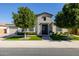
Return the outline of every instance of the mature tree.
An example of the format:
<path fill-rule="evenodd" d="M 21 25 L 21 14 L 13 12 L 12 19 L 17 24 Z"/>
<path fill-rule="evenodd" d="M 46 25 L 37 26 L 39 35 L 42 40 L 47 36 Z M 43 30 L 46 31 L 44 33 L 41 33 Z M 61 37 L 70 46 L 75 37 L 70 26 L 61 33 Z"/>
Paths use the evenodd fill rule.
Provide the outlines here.
<path fill-rule="evenodd" d="M 77 3 L 68 3 L 70 4 L 65 4 L 61 12 L 59 12 L 56 16 L 55 21 L 57 26 L 64 28 L 71 28 L 75 29 L 79 28 L 79 4 Z M 59 23 L 60 23 L 60 24 L 59 25 Z"/>
<path fill-rule="evenodd" d="M 58 12 L 58 13 L 55 18 L 55 23 L 58 27 L 63 28 L 64 27 L 64 23 L 63 18 L 64 20 L 64 16 L 63 12 Z"/>
<path fill-rule="evenodd" d="M 29 8 L 25 7 L 20 7 L 19 9 L 18 7 L 18 12 L 16 13 L 13 12 L 12 15 L 13 15 L 14 23 L 16 26 L 17 27 L 24 29 L 24 31 L 25 35 L 24 36 L 26 40 L 26 32 L 27 28 L 33 28 L 35 24 L 36 17 L 34 13 L 33 14 L 33 10 L 32 12 Z"/>

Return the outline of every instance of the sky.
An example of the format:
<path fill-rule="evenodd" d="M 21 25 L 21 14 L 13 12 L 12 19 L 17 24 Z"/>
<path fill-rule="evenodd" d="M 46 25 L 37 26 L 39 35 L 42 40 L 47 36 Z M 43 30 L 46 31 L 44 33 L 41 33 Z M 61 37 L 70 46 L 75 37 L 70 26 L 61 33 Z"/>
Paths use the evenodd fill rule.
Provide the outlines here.
<path fill-rule="evenodd" d="M 13 21 L 12 16 L 12 12 L 17 12 L 19 7 L 25 7 L 25 6 L 29 8 L 33 11 L 34 11 L 35 14 L 39 14 L 43 12 L 47 12 L 51 14 L 53 14 L 52 20 L 53 19 L 54 19 L 56 14 L 60 11 L 61 11 L 64 4 L 62 3 L 0 3 L 0 23 L 12 23 Z"/>

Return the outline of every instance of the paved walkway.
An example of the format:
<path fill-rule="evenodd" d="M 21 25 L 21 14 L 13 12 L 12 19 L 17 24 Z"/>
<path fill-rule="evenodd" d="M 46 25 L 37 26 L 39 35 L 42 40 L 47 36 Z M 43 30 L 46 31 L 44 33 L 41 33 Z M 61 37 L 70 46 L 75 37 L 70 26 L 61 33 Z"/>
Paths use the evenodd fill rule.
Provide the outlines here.
<path fill-rule="evenodd" d="M 67 41 L 51 41 L 47 40 L 35 41 L 1 41 L 0 39 L 0 48 L 79 48 L 79 41 L 75 41 L 71 42 Z"/>

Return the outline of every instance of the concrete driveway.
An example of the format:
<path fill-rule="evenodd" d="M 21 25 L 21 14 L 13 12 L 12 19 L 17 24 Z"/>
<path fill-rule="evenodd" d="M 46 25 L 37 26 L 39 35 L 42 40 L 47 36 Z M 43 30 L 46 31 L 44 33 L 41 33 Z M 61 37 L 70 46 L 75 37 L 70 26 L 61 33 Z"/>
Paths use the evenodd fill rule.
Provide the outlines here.
<path fill-rule="evenodd" d="M 37 41 L 0 41 L 0 48 L 79 48 L 79 41 L 71 41 L 73 42 L 67 41 L 54 41 L 44 40 L 41 40 Z"/>

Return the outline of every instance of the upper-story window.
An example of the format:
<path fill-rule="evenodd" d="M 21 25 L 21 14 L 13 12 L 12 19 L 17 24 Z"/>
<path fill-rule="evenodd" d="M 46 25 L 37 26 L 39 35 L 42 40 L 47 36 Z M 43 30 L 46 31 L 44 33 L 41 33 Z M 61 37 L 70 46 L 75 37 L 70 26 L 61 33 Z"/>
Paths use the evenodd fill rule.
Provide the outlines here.
<path fill-rule="evenodd" d="M 46 17 L 43 17 L 43 20 L 46 21 Z"/>

